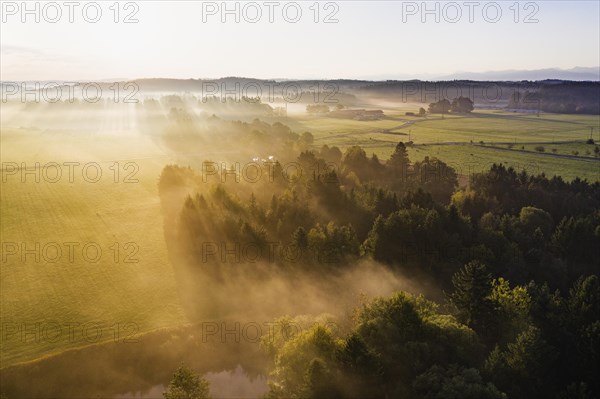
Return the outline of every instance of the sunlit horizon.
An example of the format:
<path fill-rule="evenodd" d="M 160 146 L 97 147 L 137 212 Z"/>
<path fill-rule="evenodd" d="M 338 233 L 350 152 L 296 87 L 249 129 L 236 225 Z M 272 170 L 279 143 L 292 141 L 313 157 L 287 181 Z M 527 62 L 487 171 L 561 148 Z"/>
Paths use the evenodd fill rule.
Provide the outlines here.
<path fill-rule="evenodd" d="M 73 23 L 69 22 L 67 9 L 61 9 L 61 18 L 56 22 L 48 22 L 57 12 L 40 4 L 38 14 L 28 14 L 22 9 L 8 9 L 4 1 L 1 43 L 0 80 L 5 81 L 44 80 L 90 80 L 156 78 L 196 79 L 205 77 L 240 76 L 264 79 L 437 79 L 462 72 L 481 73 L 492 71 L 587 68 L 598 68 L 600 64 L 599 3 L 594 1 L 521 3 L 518 10 L 508 3 L 500 1 L 499 11 L 488 6 L 492 2 L 483 2 L 472 10 L 452 2 L 371 2 L 361 1 L 321 2 L 318 13 L 310 3 L 300 2 L 301 17 L 294 23 L 288 22 L 292 11 L 281 12 L 275 7 L 270 23 L 267 9 L 259 3 L 261 18 L 253 23 L 254 14 L 241 3 L 228 2 L 223 10 L 219 3 L 178 1 L 121 2 L 118 14 L 108 3 L 102 3 L 100 20 L 94 23 L 87 22 L 78 8 L 73 11 Z M 279 2 L 281 9 L 291 2 Z M 459 5 L 459 9 L 448 7 L 450 3 Z M 217 5 L 219 9 L 209 8 L 208 3 Z"/>

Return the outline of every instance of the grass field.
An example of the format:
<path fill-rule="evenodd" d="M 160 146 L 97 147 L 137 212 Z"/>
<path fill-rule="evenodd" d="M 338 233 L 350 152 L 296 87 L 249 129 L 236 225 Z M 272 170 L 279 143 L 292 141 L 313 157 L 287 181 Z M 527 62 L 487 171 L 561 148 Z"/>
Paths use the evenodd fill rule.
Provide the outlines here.
<path fill-rule="evenodd" d="M 410 130 L 412 140 L 419 143 L 428 143 L 442 141 L 472 141 L 477 142 L 481 140 L 493 142 L 509 142 L 518 144 L 522 142 L 547 142 L 573 140 L 586 140 L 590 134 L 590 127 L 594 127 L 595 137 L 598 137 L 600 122 L 598 117 L 583 115 L 559 115 L 543 114 L 538 117 L 534 114 L 520 114 L 497 111 L 481 111 L 465 116 L 438 118 L 416 123 L 412 126 L 398 131 L 406 133 Z"/>
<path fill-rule="evenodd" d="M 600 180 L 600 162 L 594 151 L 595 146 L 584 143 L 590 136 L 591 127 L 595 141 L 600 143 L 600 116 L 590 115 L 523 114 L 496 110 L 476 111 L 469 115 L 447 115 L 442 118 L 436 115 L 425 118 L 403 116 L 395 110 L 384 110 L 390 119 L 375 121 L 360 121 L 318 117 L 294 117 L 290 124 L 297 131 L 311 131 L 315 137 L 315 146 L 335 145 L 343 149 L 353 145 L 360 145 L 369 153 L 375 153 L 382 159 L 388 159 L 398 141 L 413 141 L 416 145 L 408 151 L 413 161 L 421 159 L 425 156 L 435 156 L 454 165 L 463 174 L 484 170 L 494 163 L 501 163 L 535 173 L 545 173 L 549 175 L 560 175 L 567 179 L 572 179 L 578 176 L 593 181 Z M 540 145 L 544 148 L 543 152 L 536 150 Z"/>
<path fill-rule="evenodd" d="M 35 175 L 8 174 L 5 169 L 1 189 L 1 236 L 2 246 L 1 301 L 2 347 L 0 360 L 2 367 L 92 343 L 126 339 L 133 333 L 141 333 L 165 326 L 178 325 L 184 320 L 163 236 L 163 224 L 156 184 L 158 175 L 167 159 L 160 157 L 145 159 L 149 155 L 160 155 L 149 140 L 126 133 L 108 135 L 18 131 L 4 129 L 2 133 L 2 161 L 4 166 L 11 162 L 25 162 L 32 170 L 34 164 L 79 162 L 82 166 L 73 170 L 73 182 L 69 182 L 68 167 L 62 166 L 62 177 L 54 183 L 56 168 L 42 170 L 38 183 Z M 96 161 L 103 175 L 96 183 L 85 181 L 81 173 L 83 165 Z M 124 183 L 125 178 L 135 169 L 123 167 L 127 159 L 132 159 L 139 170 Z M 112 160 L 120 160 L 117 183 L 114 174 L 115 165 Z M 91 168 L 86 176 L 91 181 L 95 180 L 95 169 Z"/>

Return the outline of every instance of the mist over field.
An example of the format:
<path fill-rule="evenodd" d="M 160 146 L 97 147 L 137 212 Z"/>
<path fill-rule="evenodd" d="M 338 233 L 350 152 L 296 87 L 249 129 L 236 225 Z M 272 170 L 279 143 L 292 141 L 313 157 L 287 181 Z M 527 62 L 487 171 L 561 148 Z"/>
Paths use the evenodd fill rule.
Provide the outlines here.
<path fill-rule="evenodd" d="M 592 399 L 600 396 L 600 92 L 598 4 L 557 2 L 311 2 L 1 2 L 0 22 L 0 399 L 31 398 L 196 399 L 213 398 Z"/>

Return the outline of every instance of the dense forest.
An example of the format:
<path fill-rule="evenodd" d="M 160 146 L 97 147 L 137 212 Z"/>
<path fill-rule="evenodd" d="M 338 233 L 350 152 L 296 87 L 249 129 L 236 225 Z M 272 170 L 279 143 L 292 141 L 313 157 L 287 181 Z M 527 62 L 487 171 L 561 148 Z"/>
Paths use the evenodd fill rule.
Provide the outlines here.
<path fill-rule="evenodd" d="M 277 324 L 281 330 L 292 321 L 306 324 L 302 332 L 280 334 L 278 339 L 264 340 L 263 346 L 272 359 L 268 398 L 369 398 L 592 398 L 600 395 L 600 262 L 600 184 L 578 179 L 568 182 L 557 176 L 533 175 L 499 165 L 473 175 L 461 187 L 455 170 L 436 157 L 411 160 L 402 141 L 386 163 L 361 148 L 313 147 L 310 133 L 298 135 L 282 124 L 228 122 L 215 119 L 212 130 L 230 131 L 227 141 L 261 142 L 269 156 L 253 158 L 241 163 L 206 160 L 193 166 L 165 166 L 158 184 L 171 233 L 166 233 L 172 247 L 185 256 L 188 272 L 201 274 L 217 291 L 219 284 L 242 274 L 275 274 L 292 278 L 336 275 L 362 262 L 375 262 L 396 273 L 430 282 L 435 288 L 425 294 L 398 292 L 388 297 L 362 298 L 346 320 L 337 319 L 334 329 L 319 316 L 310 321 L 282 315 Z M 209 296 L 212 288 L 194 287 Z M 199 284 L 200 280 L 186 279 L 186 284 Z"/>
<path fill-rule="evenodd" d="M 598 94 L 600 89 L 598 82 L 549 82 L 539 86 L 537 90 L 523 89 L 514 92 L 511 96 L 508 106 L 510 108 L 525 109 L 556 113 L 573 114 L 587 114 L 596 115 L 600 114 L 600 99 Z"/>

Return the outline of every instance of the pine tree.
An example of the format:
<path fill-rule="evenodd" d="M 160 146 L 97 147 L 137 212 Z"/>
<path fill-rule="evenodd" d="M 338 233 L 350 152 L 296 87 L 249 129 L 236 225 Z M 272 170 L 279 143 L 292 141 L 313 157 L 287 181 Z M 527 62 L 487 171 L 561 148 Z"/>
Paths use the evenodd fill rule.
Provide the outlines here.
<path fill-rule="evenodd" d="M 407 151 L 405 146 L 403 142 L 399 142 L 396 147 L 394 152 L 387 163 L 395 172 L 400 173 L 399 177 L 403 177 L 406 173 L 409 164 L 409 160 Z"/>
<path fill-rule="evenodd" d="M 306 230 L 302 227 L 298 227 L 293 234 L 293 244 L 298 248 L 301 250 L 306 250 L 308 247 L 308 236 Z"/>
<path fill-rule="evenodd" d="M 486 266 L 478 261 L 472 261 L 468 263 L 452 277 L 452 282 L 454 287 L 454 291 L 449 297 L 450 302 L 457 308 L 461 319 L 484 337 L 489 337 L 493 335 L 493 328 L 494 304 L 490 297 L 492 290 L 492 278 Z"/>

